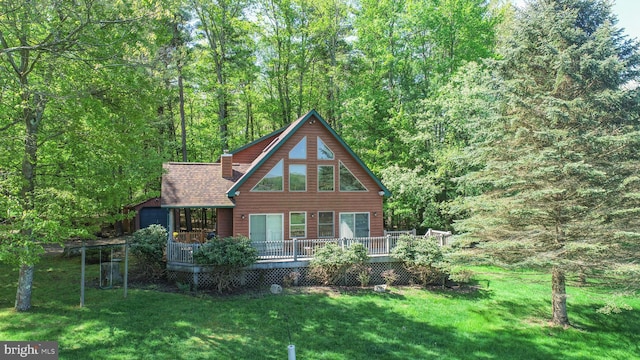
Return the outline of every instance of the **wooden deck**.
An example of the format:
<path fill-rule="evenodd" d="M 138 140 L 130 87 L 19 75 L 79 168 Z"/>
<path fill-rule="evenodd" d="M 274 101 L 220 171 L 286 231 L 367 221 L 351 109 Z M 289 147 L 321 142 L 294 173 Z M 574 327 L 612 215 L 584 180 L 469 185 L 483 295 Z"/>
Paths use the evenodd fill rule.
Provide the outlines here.
<path fill-rule="evenodd" d="M 416 237 L 415 230 L 411 231 L 399 231 L 387 232 L 385 236 L 380 237 L 358 238 L 349 239 L 343 238 L 321 239 L 298 239 L 261 242 L 253 245 L 258 249 L 258 261 L 262 263 L 269 262 L 290 262 L 307 261 L 313 258 L 315 251 L 329 243 L 333 243 L 344 248 L 356 243 L 362 244 L 368 251 L 368 256 L 390 256 L 391 252 L 395 247 L 400 236 L 405 235 Z M 167 244 L 167 265 L 194 265 L 193 254 L 203 243 L 199 241 L 191 242 L 185 242 L 169 240 Z M 441 246 L 447 245 L 452 235 L 448 232 L 430 230 L 425 236 L 432 236 L 436 238 Z"/>

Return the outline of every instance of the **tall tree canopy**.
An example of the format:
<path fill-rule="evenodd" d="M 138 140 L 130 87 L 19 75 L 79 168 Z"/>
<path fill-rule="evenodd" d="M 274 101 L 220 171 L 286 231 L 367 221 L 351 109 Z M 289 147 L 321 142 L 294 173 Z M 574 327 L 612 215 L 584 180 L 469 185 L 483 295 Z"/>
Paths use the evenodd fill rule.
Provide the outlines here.
<path fill-rule="evenodd" d="M 39 0 L 35 1 L 0 1 L 0 109 L 0 127 L 2 142 L 0 153 L 0 182 L 2 186 L 0 224 L 0 260 L 17 264 L 20 269 L 16 306 L 17 310 L 28 310 L 31 305 L 31 287 L 34 265 L 42 251 L 42 242 L 59 242 L 74 236 L 88 237 L 104 221 L 116 221 L 121 208 L 135 197 L 134 192 L 144 189 L 157 175 L 149 170 L 159 167 L 163 156 L 154 145 L 158 140 L 150 119 L 156 115 L 153 104 L 154 82 L 142 66 L 136 66 L 149 58 L 154 43 L 162 34 L 149 38 L 152 32 L 142 20 L 160 15 L 139 7 L 94 0 L 67 2 Z"/>
<path fill-rule="evenodd" d="M 397 195 L 387 201 L 388 227 L 448 227 L 452 219 L 443 217 L 445 203 L 458 196 L 446 178 L 464 172 L 449 159 L 466 141 L 455 116 L 439 119 L 452 95 L 445 89 L 465 62 L 493 56 L 499 13 L 489 0 L 405 0 L 401 1 L 339 0 L 136 0 L 22 1 L 0 1 L 0 253 L 0 261 L 10 262 L 21 268 L 16 307 L 25 311 L 30 305 L 30 284 L 43 242 L 61 242 L 71 237 L 92 238 L 100 225 L 120 220 L 122 207 L 158 195 L 163 160 L 215 161 L 224 149 L 236 148 L 278 129 L 313 107 L 322 114 L 376 174 L 381 175 Z"/>
<path fill-rule="evenodd" d="M 467 209 L 473 216 L 456 223 L 456 229 L 464 233 L 471 256 L 483 256 L 492 263 L 547 268 L 552 274 L 553 323 L 568 325 L 564 277 L 572 273 L 593 276 L 616 274 L 626 280 L 638 278 L 637 260 L 640 255 L 640 153 L 640 91 L 637 86 L 640 59 L 636 42 L 628 40 L 616 26 L 608 2 L 597 0 L 540 0 L 531 2 L 517 16 L 512 29 L 499 50 L 501 60 L 490 62 L 492 87 L 482 84 L 497 105 L 489 116 L 480 117 L 472 125 L 473 141 L 466 154 L 482 168 L 461 178 L 463 182 L 482 194 L 467 198 Z"/>

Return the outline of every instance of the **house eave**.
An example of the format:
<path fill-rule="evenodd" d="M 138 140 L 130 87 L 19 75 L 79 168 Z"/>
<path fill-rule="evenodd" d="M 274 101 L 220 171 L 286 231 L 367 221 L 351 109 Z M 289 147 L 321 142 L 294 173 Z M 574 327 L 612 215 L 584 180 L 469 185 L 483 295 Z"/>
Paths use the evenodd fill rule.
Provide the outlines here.
<path fill-rule="evenodd" d="M 379 186 L 380 190 L 384 192 L 384 196 L 390 197 L 391 193 L 384 185 L 381 181 L 364 163 L 360 158 L 329 125 L 315 110 L 311 110 L 300 119 L 294 129 L 286 134 L 284 138 L 280 139 L 269 151 L 267 155 L 260 159 L 258 163 L 253 165 L 241 178 L 239 178 L 227 192 L 226 195 L 232 197 L 244 182 L 274 154 L 299 128 L 305 124 L 310 117 L 314 117 L 319 120 L 322 125 L 337 139 L 346 150 L 367 173 L 375 182 Z M 287 129 L 283 130 L 277 130 L 283 132 Z"/>
<path fill-rule="evenodd" d="M 233 208 L 236 206 L 234 205 L 212 205 L 192 204 L 180 204 L 176 205 L 161 205 L 161 208 L 173 209 L 178 208 Z"/>

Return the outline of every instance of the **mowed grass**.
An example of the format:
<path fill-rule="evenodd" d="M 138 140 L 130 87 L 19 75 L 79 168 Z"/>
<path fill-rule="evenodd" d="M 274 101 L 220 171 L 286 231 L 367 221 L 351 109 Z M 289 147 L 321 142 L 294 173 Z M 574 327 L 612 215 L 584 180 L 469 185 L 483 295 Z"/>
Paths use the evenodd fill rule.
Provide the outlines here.
<path fill-rule="evenodd" d="M 567 329 L 550 326 L 550 276 L 529 272 L 508 272 L 487 268 L 478 269 L 475 278 L 479 290 L 421 289 L 406 287 L 395 287 L 383 294 L 369 290 L 312 288 L 286 290 L 283 294 L 273 295 L 266 289 L 230 296 L 160 292 L 152 289 L 130 289 L 125 300 L 122 288 L 105 290 L 92 286 L 86 288 L 85 307 L 79 308 L 80 286 L 80 260 L 48 257 L 37 268 L 33 291 L 33 309 L 25 314 L 13 311 L 17 272 L 0 264 L 0 340 L 59 341 L 60 359 L 287 359 L 287 345 L 295 343 L 297 359 L 640 359 L 640 300 L 635 296 L 619 299 L 634 309 L 607 316 L 596 312 L 611 296 L 606 289 L 569 287 L 569 317 L 576 327 Z M 95 284 L 99 267 L 90 264 L 87 274 L 88 283 Z"/>

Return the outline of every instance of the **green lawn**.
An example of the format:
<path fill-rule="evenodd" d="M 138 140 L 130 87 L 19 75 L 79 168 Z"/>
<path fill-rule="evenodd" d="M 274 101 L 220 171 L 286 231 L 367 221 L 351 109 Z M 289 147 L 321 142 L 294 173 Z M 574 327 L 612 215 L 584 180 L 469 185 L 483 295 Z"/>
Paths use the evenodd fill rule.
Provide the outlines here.
<path fill-rule="evenodd" d="M 296 346 L 298 359 L 627 359 L 640 358 L 640 300 L 631 297 L 625 300 L 634 309 L 610 316 L 595 312 L 609 296 L 604 290 L 570 287 L 568 301 L 571 321 L 578 327 L 566 330 L 549 326 L 549 278 L 530 272 L 506 272 L 493 269 L 480 269 L 475 278 L 481 290 L 469 292 L 447 290 L 431 291 L 409 288 L 393 288 L 390 293 L 380 294 L 370 290 L 344 291 L 326 289 L 273 295 L 269 291 L 230 296 L 195 295 L 160 292 L 149 289 L 130 289 L 128 298 L 124 300 L 122 289 L 102 290 L 92 286 L 87 288 L 84 308 L 79 307 L 80 259 L 46 258 L 38 267 L 34 283 L 32 312 L 16 313 L 12 308 L 15 295 L 16 272 L 0 264 L 0 340 L 59 341 L 61 359 L 286 359 L 289 336 Z M 97 265 L 90 265 L 88 275 L 90 282 L 97 277 Z"/>

